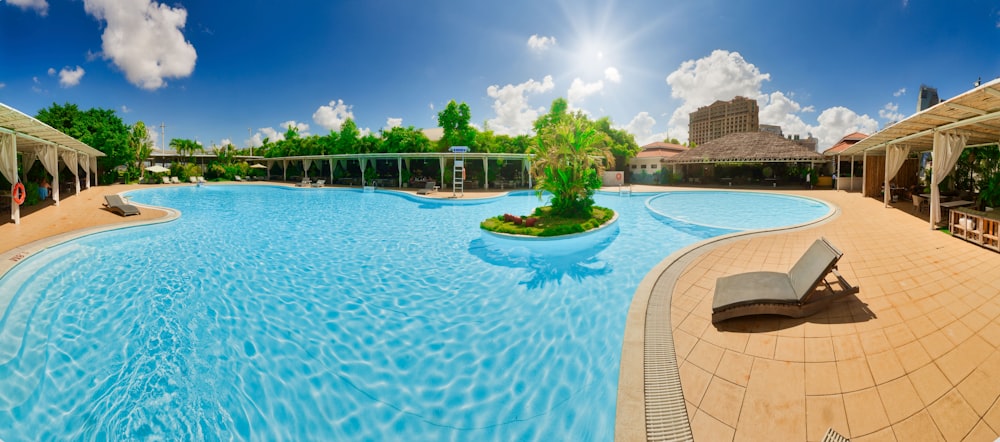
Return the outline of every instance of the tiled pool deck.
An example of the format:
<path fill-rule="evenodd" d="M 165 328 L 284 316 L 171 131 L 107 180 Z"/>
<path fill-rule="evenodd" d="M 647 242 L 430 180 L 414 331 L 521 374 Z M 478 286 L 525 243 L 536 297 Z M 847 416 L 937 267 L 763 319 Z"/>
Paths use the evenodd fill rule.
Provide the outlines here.
<path fill-rule="evenodd" d="M 696 440 L 820 440 L 828 427 L 853 440 L 957 440 L 993 441 L 1000 430 L 1000 255 L 930 229 L 925 219 L 915 216 L 907 203 L 894 210 L 858 193 L 823 191 L 782 191 L 830 201 L 842 210 L 834 219 L 807 228 L 722 241 L 692 251 L 667 275 L 652 274 L 637 295 L 637 299 L 655 292 L 668 293 L 670 326 L 680 384 L 691 432 Z M 717 276 L 756 270 L 786 271 L 814 240 L 822 235 L 844 252 L 839 268 L 846 279 L 861 289 L 859 293 L 836 302 L 829 311 L 801 320 L 761 317 L 731 320 L 718 329 L 710 323 L 711 299 Z M 139 217 L 123 218 L 101 209 L 104 195 L 147 186 L 99 186 L 65 198 L 59 207 L 49 206 L 23 216 L 21 225 L 0 224 L 0 273 L 12 266 L 19 250 L 29 253 L 44 247 L 45 238 L 58 237 L 84 229 L 160 219 L 168 213 L 145 208 Z M 618 440 L 646 440 L 643 379 L 628 378 L 630 373 L 642 373 L 641 337 L 635 327 L 646 328 L 646 309 L 629 313 L 618 408 L 629 412 L 617 422 Z M 493 192 L 467 193 L 467 197 L 492 196 Z M 635 187 L 635 191 L 664 189 Z M 666 262 L 653 272 L 667 270 Z"/>

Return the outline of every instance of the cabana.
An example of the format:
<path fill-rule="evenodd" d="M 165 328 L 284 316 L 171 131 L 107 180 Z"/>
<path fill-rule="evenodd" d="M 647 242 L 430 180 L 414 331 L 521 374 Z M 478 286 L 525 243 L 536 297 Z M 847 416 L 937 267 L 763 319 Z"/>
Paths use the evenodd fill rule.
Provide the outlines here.
<path fill-rule="evenodd" d="M 861 155 L 866 163 L 869 157 L 880 157 L 884 162 L 883 183 L 869 182 L 869 173 L 864 173 L 863 195 L 870 195 L 881 184 L 886 190 L 904 162 L 911 153 L 932 152 L 930 215 L 929 220 L 932 230 L 941 219 L 941 201 L 939 185 L 954 169 L 961 152 L 967 147 L 980 147 L 995 144 L 1000 140 L 1000 78 L 933 106 L 887 127 L 840 152 L 842 156 Z M 883 197 L 885 206 L 889 207 L 889 191 Z"/>
<path fill-rule="evenodd" d="M 675 174 L 678 166 L 686 167 L 692 165 L 711 165 L 741 163 L 782 163 L 789 164 L 808 163 L 813 168 L 816 164 L 827 163 L 829 160 L 817 152 L 779 135 L 767 132 L 741 132 L 726 135 L 662 160 L 664 164 L 672 165 Z"/>
<path fill-rule="evenodd" d="M 105 156 L 105 154 L 70 136 L 40 121 L 0 102 L 0 174 L 14 186 L 18 183 L 18 158 L 20 154 L 22 170 L 25 176 L 36 160 L 40 161 L 47 172 L 53 176 L 52 198 L 57 206 L 60 199 L 59 187 L 59 164 L 60 158 L 74 176 L 76 194 L 80 192 L 79 168 L 85 176 L 85 186 L 89 189 L 92 175 L 96 180 L 97 164 L 97 157 Z M 11 193 L 11 220 L 16 224 L 20 224 L 20 206 L 14 200 L 13 190 Z"/>

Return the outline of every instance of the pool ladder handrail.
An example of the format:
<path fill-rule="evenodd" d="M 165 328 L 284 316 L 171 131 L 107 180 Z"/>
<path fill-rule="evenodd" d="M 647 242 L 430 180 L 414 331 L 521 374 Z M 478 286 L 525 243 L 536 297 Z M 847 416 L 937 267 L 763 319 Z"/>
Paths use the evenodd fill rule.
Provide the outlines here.
<path fill-rule="evenodd" d="M 632 191 L 631 184 L 627 185 L 619 185 L 618 188 L 618 192 L 619 196 L 628 196 L 630 197 L 632 195 Z"/>

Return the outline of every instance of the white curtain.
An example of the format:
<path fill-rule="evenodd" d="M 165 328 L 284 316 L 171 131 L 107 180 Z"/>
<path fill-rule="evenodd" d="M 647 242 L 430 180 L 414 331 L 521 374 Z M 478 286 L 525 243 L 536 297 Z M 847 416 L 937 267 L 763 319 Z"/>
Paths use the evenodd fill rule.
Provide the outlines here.
<path fill-rule="evenodd" d="M 97 157 L 92 157 L 94 158 L 89 158 L 89 169 L 93 174 L 95 178 L 94 181 L 96 186 L 96 178 L 98 170 L 98 164 Z M 89 179 L 88 181 L 88 188 L 89 186 Z"/>
<path fill-rule="evenodd" d="M 955 166 L 967 140 L 967 134 L 935 132 L 934 137 L 932 156 L 932 175 L 931 184 L 930 223 L 932 230 L 941 219 L 939 184 L 949 175 Z"/>
<path fill-rule="evenodd" d="M 895 177 L 898 171 L 907 158 L 910 150 L 910 146 L 892 145 L 887 147 L 886 155 L 884 187 L 884 202 L 887 208 L 891 198 L 890 180 Z"/>
<path fill-rule="evenodd" d="M 53 146 L 46 146 L 42 151 L 38 158 L 47 172 L 55 178 L 56 180 L 58 168 L 58 161 L 57 148 Z"/>
<path fill-rule="evenodd" d="M 308 178 L 308 170 L 311 166 L 312 160 L 307 159 L 303 159 L 305 160 L 302 160 L 303 166 L 303 173 L 304 177 Z"/>
<path fill-rule="evenodd" d="M 78 163 L 77 159 L 77 155 L 75 151 L 65 151 L 60 154 L 63 160 L 70 172 L 76 177 L 78 173 L 77 167 Z"/>
<path fill-rule="evenodd" d="M 14 134 L 0 132 L 0 172 L 12 185 L 18 183 L 17 168 L 17 156 L 15 138 Z"/>
<path fill-rule="evenodd" d="M 24 174 L 23 181 L 27 181 L 27 174 L 31 167 L 37 159 L 37 153 L 34 151 L 28 151 L 26 152 L 22 152 L 22 173 Z"/>

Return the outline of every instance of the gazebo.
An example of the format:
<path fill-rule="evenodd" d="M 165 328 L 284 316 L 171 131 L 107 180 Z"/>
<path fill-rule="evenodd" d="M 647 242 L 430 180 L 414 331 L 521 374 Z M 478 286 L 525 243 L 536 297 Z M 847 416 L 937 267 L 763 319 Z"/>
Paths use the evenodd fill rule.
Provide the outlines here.
<path fill-rule="evenodd" d="M 961 152 L 968 147 L 979 147 L 996 144 L 1000 141 L 1000 79 L 996 79 L 913 115 L 887 127 L 840 152 L 842 156 L 861 155 L 866 163 L 871 156 L 884 161 L 883 183 L 869 182 L 869 173 L 864 173 L 864 195 L 872 194 L 880 185 L 889 188 L 889 184 L 911 153 L 932 152 L 930 217 L 929 221 L 932 229 L 941 219 L 941 199 L 938 185 L 954 170 Z M 889 206 L 889 192 L 885 192 L 884 199 L 885 207 Z"/>
<path fill-rule="evenodd" d="M 741 164 L 745 163 L 758 164 L 772 163 L 789 164 L 807 163 L 811 166 L 830 161 L 814 150 L 802 146 L 779 135 L 767 132 L 741 132 L 727 135 L 707 142 L 694 148 L 665 159 L 664 163 L 672 166 L 676 175 L 678 166 L 688 168 L 692 165 L 710 166 L 713 171 L 715 166 L 723 164 Z"/>
<path fill-rule="evenodd" d="M 18 184 L 18 154 L 20 154 L 22 170 L 26 174 L 36 160 L 40 161 L 48 173 L 53 176 L 54 183 L 52 196 L 55 204 L 59 205 L 59 164 L 60 158 L 75 178 L 80 168 L 86 176 L 85 185 L 89 189 L 91 173 L 96 177 L 97 167 L 96 158 L 105 154 L 70 136 L 40 121 L 0 102 L 0 174 L 13 185 Z M 11 198 L 11 220 L 16 224 L 20 224 L 20 206 L 14 200 L 13 192 L 6 197 Z M 80 179 L 75 179 L 75 192 L 80 193 Z"/>

